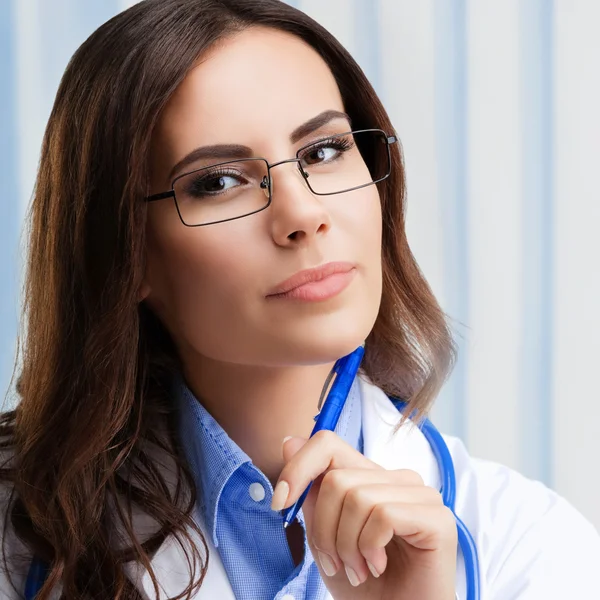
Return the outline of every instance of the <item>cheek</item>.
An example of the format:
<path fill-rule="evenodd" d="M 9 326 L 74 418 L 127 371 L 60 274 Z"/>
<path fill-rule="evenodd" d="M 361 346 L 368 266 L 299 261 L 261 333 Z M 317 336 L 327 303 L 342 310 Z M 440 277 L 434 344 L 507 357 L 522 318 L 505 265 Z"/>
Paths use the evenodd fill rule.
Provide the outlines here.
<path fill-rule="evenodd" d="M 251 307 L 251 293 L 253 280 L 251 264 L 252 254 L 248 252 L 247 233 L 236 232 L 229 227 L 226 236 L 217 226 L 210 228 L 185 228 L 180 225 L 174 232 L 164 228 L 159 233 L 152 236 L 148 251 L 148 280 L 151 290 L 149 303 L 174 336 L 181 341 L 193 333 L 198 340 L 214 338 L 218 329 L 222 332 L 225 323 Z M 242 243 L 236 240 L 247 240 Z"/>
<path fill-rule="evenodd" d="M 379 255 L 381 252 L 382 228 L 382 215 L 381 202 L 378 190 L 374 185 L 373 188 L 374 192 L 372 200 L 369 205 L 369 227 L 376 242 L 376 244 L 379 250 Z"/>
<path fill-rule="evenodd" d="M 374 185 L 355 192 L 361 194 L 359 198 L 353 199 L 346 205 L 352 209 L 344 211 L 346 216 L 349 220 L 347 229 L 351 236 L 350 243 L 356 247 L 361 256 L 368 264 L 369 269 L 377 270 L 378 265 L 372 262 L 379 262 L 381 257 L 382 221 L 381 203 L 378 191 Z"/>
<path fill-rule="evenodd" d="M 371 186 L 362 191 L 368 192 L 361 202 L 357 203 L 356 210 L 353 215 L 352 243 L 355 247 L 364 270 L 366 299 L 365 310 L 370 313 L 378 309 L 381 298 L 382 282 L 382 214 L 379 194 L 376 186 Z"/>

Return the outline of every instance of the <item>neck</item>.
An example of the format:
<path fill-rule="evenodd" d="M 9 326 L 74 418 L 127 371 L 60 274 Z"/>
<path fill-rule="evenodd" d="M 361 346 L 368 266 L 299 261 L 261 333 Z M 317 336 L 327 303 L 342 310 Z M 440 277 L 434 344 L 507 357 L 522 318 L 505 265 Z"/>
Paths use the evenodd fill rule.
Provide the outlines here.
<path fill-rule="evenodd" d="M 188 386 L 209 413 L 274 485 L 284 465 L 281 450 L 282 441 L 285 436 L 309 437 L 314 425 L 314 418 L 318 411 L 318 403 L 322 389 L 333 363 L 313 366 L 273 367 L 258 367 L 218 362 L 203 357 L 192 364 L 186 366 L 184 375 Z"/>

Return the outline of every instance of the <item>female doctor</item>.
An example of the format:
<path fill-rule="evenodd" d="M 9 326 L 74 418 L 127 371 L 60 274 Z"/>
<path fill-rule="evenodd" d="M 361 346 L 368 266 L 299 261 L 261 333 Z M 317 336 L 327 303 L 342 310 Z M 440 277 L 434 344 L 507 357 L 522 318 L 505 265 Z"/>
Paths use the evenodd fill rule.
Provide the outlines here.
<path fill-rule="evenodd" d="M 450 600 L 467 597 L 467 560 L 458 547 L 457 519 L 440 494 L 443 486 L 435 455 L 419 426 L 453 364 L 453 344 L 445 318 L 413 259 L 404 231 L 405 187 L 400 149 L 387 114 L 358 65 L 329 33 L 302 13 L 276 0 L 145 0 L 101 26 L 76 52 L 63 77 L 46 131 L 31 214 L 22 363 L 18 381 L 20 404 L 2 417 L 3 560 L 0 575 L 1 598 L 102 599 Z M 454 512 L 469 531 L 477 552 L 478 597 L 489 600 L 599 597 L 600 540 L 594 528 L 559 495 L 505 467 L 471 458 L 459 440 L 444 436 L 456 474 Z M 365 356 L 335 429 L 310 437 L 321 391 L 334 362 L 364 343 Z M 281 510 L 294 504 L 312 480 L 313 485 L 296 520 L 285 530 Z M 409 402 L 403 421 L 388 395 Z"/>

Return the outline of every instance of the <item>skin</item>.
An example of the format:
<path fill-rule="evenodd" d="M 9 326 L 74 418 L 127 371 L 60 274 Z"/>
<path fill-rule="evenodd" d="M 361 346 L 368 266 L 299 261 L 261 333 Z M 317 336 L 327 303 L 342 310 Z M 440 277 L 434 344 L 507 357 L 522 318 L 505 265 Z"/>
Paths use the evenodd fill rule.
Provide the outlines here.
<path fill-rule="evenodd" d="M 322 576 L 334 598 L 418 598 L 440 600 L 453 598 L 457 530 L 435 490 L 425 487 L 417 473 L 385 470 L 364 457 L 331 431 L 308 440 L 321 389 L 334 361 L 364 342 L 375 322 L 381 298 L 381 214 L 378 190 L 374 185 L 340 195 L 318 196 L 312 194 L 293 162 L 273 168 L 273 202 L 267 209 L 245 218 L 203 227 L 184 227 L 171 199 L 149 204 L 146 278 L 139 293 L 169 329 L 183 361 L 185 382 L 229 435 L 277 487 L 273 499 L 274 511 L 293 504 L 311 480 L 317 479 L 303 507 L 311 549 L 316 557 L 319 549 L 331 557 L 338 573 L 329 577 L 320 564 Z M 171 98 L 154 133 L 151 160 L 152 194 L 171 189 L 170 170 L 186 155 L 199 146 L 218 144 L 244 144 L 271 163 L 292 157 L 303 145 L 352 128 L 346 120 L 338 118 L 292 144 L 289 136 L 295 128 L 327 110 L 345 111 L 339 90 L 328 66 L 313 49 L 291 34 L 254 27 L 224 41 L 204 55 Z M 355 265 L 355 274 L 347 288 L 333 298 L 313 303 L 267 298 L 269 290 L 295 273 L 333 261 L 347 261 Z M 402 567 L 399 574 L 390 569 L 378 578 L 368 575 L 367 558 L 382 573 L 387 561 Z M 368 522 L 369 515 L 381 515 L 363 530 L 363 548 L 357 524 Z M 414 547 L 402 537 L 409 530 Z M 282 438 L 293 436 L 282 449 Z M 420 525 L 424 533 L 413 536 Z"/>

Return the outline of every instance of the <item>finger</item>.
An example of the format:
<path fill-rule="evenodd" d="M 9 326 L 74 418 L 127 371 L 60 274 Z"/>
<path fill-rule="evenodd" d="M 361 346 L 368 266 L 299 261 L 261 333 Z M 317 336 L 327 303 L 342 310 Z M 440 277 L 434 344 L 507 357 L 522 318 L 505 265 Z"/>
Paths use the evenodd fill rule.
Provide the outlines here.
<path fill-rule="evenodd" d="M 284 445 L 283 451 L 284 457 L 287 461 L 278 478 L 278 484 L 284 480 L 290 488 L 283 508 L 289 507 L 298 499 L 310 482 L 314 480 L 320 475 L 333 469 L 354 468 L 374 470 L 384 470 L 381 466 L 368 459 L 333 432 L 326 430 L 322 430 L 317 433 L 292 455 L 288 447 L 292 440 L 288 440 Z"/>
<path fill-rule="evenodd" d="M 399 502 L 380 503 L 373 508 L 358 538 L 358 545 L 361 555 L 371 562 L 380 575 L 384 571 L 387 564 L 387 556 L 385 552 L 381 553 L 380 549 L 385 548 L 394 537 L 400 538 L 410 545 L 417 549 L 430 551 L 455 549 L 457 544 L 457 530 L 455 518 L 451 510 L 443 505 L 425 504 L 427 505 Z"/>
<path fill-rule="evenodd" d="M 421 503 L 442 504 L 442 498 L 439 492 L 433 488 L 423 485 L 421 476 L 414 471 L 402 469 L 394 470 L 339 469 L 328 471 L 318 483 L 318 494 L 314 503 L 305 503 L 304 508 L 309 537 L 317 548 L 330 554 L 339 567 L 335 547 L 339 521 L 342 514 L 342 508 L 349 513 L 350 520 L 354 525 L 363 514 L 368 514 L 377 502 L 392 501 L 401 501 Z M 356 530 L 356 540 L 360 530 Z"/>
<path fill-rule="evenodd" d="M 282 443 L 282 456 L 286 464 L 309 440 L 305 438 L 295 436 L 287 437 L 287 440 Z"/>
<path fill-rule="evenodd" d="M 335 470 L 326 474 L 321 483 L 319 494 L 314 507 L 314 515 L 305 513 L 309 539 L 318 551 L 328 555 L 337 569 L 341 568 L 342 564 L 351 566 L 358 574 L 367 573 L 365 559 L 372 560 L 377 555 L 363 556 L 360 551 L 358 541 L 362 530 L 373 508 L 380 503 L 402 502 L 410 504 L 430 504 L 436 506 L 442 505 L 442 498 L 438 491 L 431 487 L 419 485 L 413 486 L 403 484 L 405 480 L 414 481 L 415 477 L 420 481 L 419 475 L 411 471 L 351 472 L 347 470 Z M 364 483 L 365 479 L 371 479 L 376 483 Z M 362 480 L 356 481 L 362 475 Z"/>

